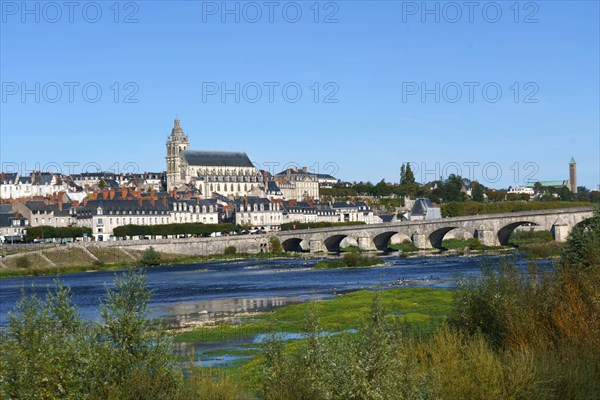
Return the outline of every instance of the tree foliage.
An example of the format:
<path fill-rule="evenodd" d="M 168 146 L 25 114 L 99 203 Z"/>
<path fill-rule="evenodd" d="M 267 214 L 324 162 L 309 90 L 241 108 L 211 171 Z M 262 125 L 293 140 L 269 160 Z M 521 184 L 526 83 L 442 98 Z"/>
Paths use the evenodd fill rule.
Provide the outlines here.
<path fill-rule="evenodd" d="M 74 238 L 83 237 L 84 235 L 91 236 L 92 232 L 91 228 L 85 227 L 72 226 L 66 227 L 38 226 L 34 227 L 27 228 L 27 233 L 24 237 L 26 241 L 31 241 L 37 238 L 43 238 L 47 239 L 54 238 Z"/>
<path fill-rule="evenodd" d="M 114 228 L 113 232 L 114 236 L 119 237 L 144 236 L 159 236 L 182 235 L 205 235 L 217 232 L 231 232 L 236 230 L 236 227 L 232 223 L 214 224 L 188 223 L 183 223 L 179 224 L 147 225 L 125 225 Z"/>

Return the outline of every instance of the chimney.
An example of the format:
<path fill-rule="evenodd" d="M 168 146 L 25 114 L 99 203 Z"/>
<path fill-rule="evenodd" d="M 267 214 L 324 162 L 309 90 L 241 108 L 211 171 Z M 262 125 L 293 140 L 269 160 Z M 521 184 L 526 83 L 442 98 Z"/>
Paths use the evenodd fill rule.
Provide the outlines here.
<path fill-rule="evenodd" d="M 166 196 L 163 196 L 162 198 L 162 202 L 163 206 L 166 206 L 167 204 L 167 200 Z"/>
<path fill-rule="evenodd" d="M 85 207 L 87 205 L 88 199 L 87 197 L 83 199 L 82 206 Z"/>
<path fill-rule="evenodd" d="M 154 197 L 150 197 L 150 202 L 153 208 L 155 205 L 155 199 Z"/>
<path fill-rule="evenodd" d="M 142 206 L 142 198 L 140 197 L 138 197 L 137 200 L 139 206 Z"/>
<path fill-rule="evenodd" d="M 102 193 L 102 199 L 105 200 L 108 198 L 108 194 L 109 194 L 107 190 L 103 190 Z"/>
<path fill-rule="evenodd" d="M 63 205 L 62 200 L 58 199 L 60 200 L 57 203 L 59 212 L 60 211 L 64 210 L 63 209 Z"/>
<path fill-rule="evenodd" d="M 109 191 L 109 199 L 112 200 L 113 200 L 115 193 L 114 189 L 111 188 Z"/>
<path fill-rule="evenodd" d="M 294 172 L 297 172 L 298 171 L 298 167 L 296 166 L 294 166 L 293 169 Z"/>
<path fill-rule="evenodd" d="M 121 188 L 120 194 L 120 198 L 122 199 L 126 199 L 128 191 L 128 189 L 126 188 Z"/>
<path fill-rule="evenodd" d="M 198 195 L 196 198 L 196 204 L 198 205 L 200 202 L 200 198 Z"/>
<path fill-rule="evenodd" d="M 303 168 L 302 166 L 302 171 L 303 173 L 307 173 L 307 168 L 305 165 Z"/>

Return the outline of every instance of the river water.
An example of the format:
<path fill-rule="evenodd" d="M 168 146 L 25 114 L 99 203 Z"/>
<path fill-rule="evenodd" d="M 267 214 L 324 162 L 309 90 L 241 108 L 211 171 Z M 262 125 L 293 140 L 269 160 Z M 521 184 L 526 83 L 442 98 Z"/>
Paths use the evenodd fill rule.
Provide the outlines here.
<path fill-rule="evenodd" d="M 499 263 L 499 257 L 467 257 L 445 256 L 422 258 L 404 258 L 393 256 L 385 258 L 386 266 L 363 268 L 324 270 L 311 269 L 320 259 L 275 259 L 271 260 L 255 259 L 169 266 L 147 269 L 147 281 L 154 294 L 150 304 L 152 317 L 168 319 L 173 326 L 201 322 L 240 312 L 253 312 L 302 301 L 316 297 L 324 297 L 359 289 L 398 287 L 427 287 L 448 288 L 454 286 L 459 278 L 479 274 L 482 263 Z M 73 299 L 85 319 L 94 319 L 98 317 L 98 308 L 107 287 L 113 287 L 113 280 L 118 271 L 99 271 L 63 275 L 59 278 L 63 284 L 71 288 Z M 7 325 L 7 314 L 14 306 L 23 291 L 43 296 L 48 289 L 53 287 L 56 276 L 7 278 L 0 280 L 0 326 Z M 551 261 L 537 261 L 539 269 L 551 269 Z M 516 261 L 519 268 L 527 269 L 528 261 L 518 257 Z"/>

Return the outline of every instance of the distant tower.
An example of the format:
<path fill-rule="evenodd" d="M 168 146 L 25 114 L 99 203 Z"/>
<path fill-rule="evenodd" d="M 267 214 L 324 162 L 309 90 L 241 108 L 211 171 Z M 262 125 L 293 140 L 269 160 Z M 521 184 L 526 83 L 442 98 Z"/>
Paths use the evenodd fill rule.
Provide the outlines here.
<path fill-rule="evenodd" d="M 570 162 L 569 165 L 569 188 L 572 193 L 577 193 L 577 180 L 576 163 L 573 157 L 572 157 Z"/>
<path fill-rule="evenodd" d="M 170 135 L 167 140 L 166 147 L 167 153 L 166 157 L 167 169 L 167 190 L 170 190 L 180 184 L 184 183 L 183 181 L 181 167 L 181 158 L 180 153 L 183 151 L 188 149 L 189 145 L 189 138 L 183 131 L 180 125 L 180 121 L 177 116 L 174 121 L 174 126 Z"/>

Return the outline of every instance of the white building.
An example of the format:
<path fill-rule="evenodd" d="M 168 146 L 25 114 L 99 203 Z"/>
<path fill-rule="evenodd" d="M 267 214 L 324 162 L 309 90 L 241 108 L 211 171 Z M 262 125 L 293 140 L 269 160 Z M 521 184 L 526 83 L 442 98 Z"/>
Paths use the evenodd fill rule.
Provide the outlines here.
<path fill-rule="evenodd" d="M 509 189 L 507 193 L 522 194 L 527 194 L 531 196 L 533 196 L 535 193 L 533 187 L 515 187 L 517 188 L 513 188 Z"/>
<path fill-rule="evenodd" d="M 302 167 L 301 169 L 295 168 L 289 168 L 275 175 L 274 179 L 283 194 L 284 199 L 289 200 L 294 199 L 300 201 L 306 201 L 312 199 L 319 199 L 319 180 L 318 175 L 307 171 L 307 167 Z"/>
<path fill-rule="evenodd" d="M 249 197 L 235 200 L 235 224 L 238 225 L 262 229 L 267 231 L 279 229 L 279 226 L 284 222 L 283 215 L 283 210 L 278 202 L 272 202 L 265 198 Z"/>
<path fill-rule="evenodd" d="M 174 200 L 170 205 L 171 211 L 171 219 L 172 223 L 192 223 L 215 224 L 219 223 L 219 216 L 217 202 L 213 199 L 208 200 L 206 199 L 198 199 L 194 200 Z"/>
<path fill-rule="evenodd" d="M 330 206 L 339 213 L 339 222 L 364 222 L 365 224 L 382 223 L 381 219 L 375 216 L 370 206 L 363 202 L 358 202 L 354 203 L 350 202 L 334 202 Z"/>

